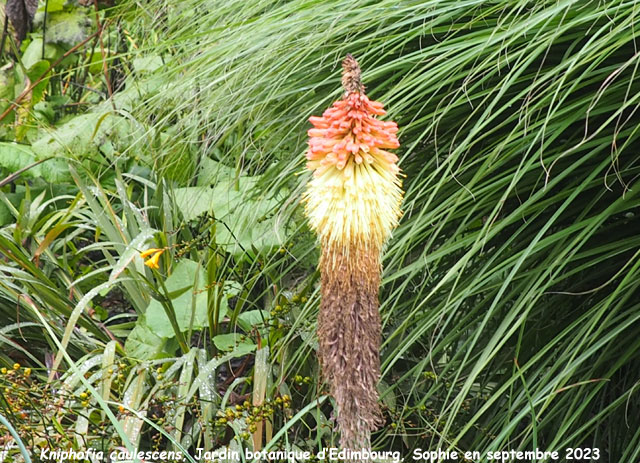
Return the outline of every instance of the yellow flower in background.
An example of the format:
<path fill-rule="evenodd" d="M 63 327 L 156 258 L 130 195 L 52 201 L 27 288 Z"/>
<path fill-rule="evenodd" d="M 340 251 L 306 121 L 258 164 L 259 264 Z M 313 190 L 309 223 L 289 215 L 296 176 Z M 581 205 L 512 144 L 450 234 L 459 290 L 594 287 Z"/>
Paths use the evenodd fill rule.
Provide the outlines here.
<path fill-rule="evenodd" d="M 140 253 L 140 257 L 144 259 L 155 253 L 157 253 L 163 251 L 163 249 L 159 248 L 153 248 L 149 249 Z"/>
<path fill-rule="evenodd" d="M 152 248 L 140 253 L 140 257 L 144 259 L 151 256 L 148 260 L 146 260 L 144 264 L 148 267 L 154 269 L 159 269 L 159 259 L 165 250 L 165 249 Z"/>

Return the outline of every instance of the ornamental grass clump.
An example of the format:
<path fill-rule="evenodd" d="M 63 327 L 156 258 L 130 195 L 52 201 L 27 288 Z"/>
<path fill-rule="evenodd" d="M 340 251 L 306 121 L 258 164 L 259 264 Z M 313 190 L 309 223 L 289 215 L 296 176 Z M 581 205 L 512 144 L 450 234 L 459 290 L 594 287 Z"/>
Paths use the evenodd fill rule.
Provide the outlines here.
<path fill-rule="evenodd" d="M 379 349 L 381 334 L 381 322 L 378 310 L 378 293 L 381 269 L 381 254 L 385 242 L 398 222 L 402 195 L 397 156 L 386 150 L 399 147 L 396 123 L 376 119 L 385 114 L 382 103 L 370 100 L 365 93 L 358 64 L 350 54 L 343 62 L 342 84 L 345 91 L 343 98 L 336 102 L 319 117 L 309 118 L 314 127 L 309 130 L 308 168 L 314 172 L 304 196 L 305 210 L 311 227 L 318 235 L 321 247 L 320 269 L 322 298 L 318 320 L 319 358 L 324 378 L 337 405 L 337 419 L 342 448 L 359 449 L 370 446 L 370 433 L 382 423 L 376 386 L 380 375 Z"/>

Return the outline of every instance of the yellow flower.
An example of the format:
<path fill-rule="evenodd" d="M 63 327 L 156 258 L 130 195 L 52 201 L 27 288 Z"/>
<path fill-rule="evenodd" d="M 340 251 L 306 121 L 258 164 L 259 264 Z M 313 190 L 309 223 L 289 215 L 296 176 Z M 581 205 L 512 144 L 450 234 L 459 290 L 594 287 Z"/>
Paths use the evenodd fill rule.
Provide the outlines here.
<path fill-rule="evenodd" d="M 155 269 L 159 269 L 159 259 L 165 250 L 166 249 L 162 249 L 153 248 L 148 250 L 141 253 L 140 255 L 143 259 L 151 255 L 153 255 L 147 260 L 143 263 L 150 268 Z"/>
<path fill-rule="evenodd" d="M 162 252 L 163 250 L 164 249 L 152 248 L 150 249 L 149 249 L 140 253 L 140 257 L 144 259 L 155 253 Z"/>

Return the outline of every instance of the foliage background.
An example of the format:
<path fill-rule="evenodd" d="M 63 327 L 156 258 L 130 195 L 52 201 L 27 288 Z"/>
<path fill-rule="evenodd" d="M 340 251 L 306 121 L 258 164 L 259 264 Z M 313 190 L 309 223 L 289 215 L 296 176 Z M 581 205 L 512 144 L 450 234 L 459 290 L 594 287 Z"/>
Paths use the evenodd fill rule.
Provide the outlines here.
<path fill-rule="evenodd" d="M 38 23 L 12 60 L 4 56 L 0 110 L 22 92 L 29 72 L 42 73 L 66 51 L 98 30 L 94 40 L 56 65 L 42 88 L 1 123 L 0 163 L 6 176 L 35 161 L 49 159 L 2 186 L 2 197 L 2 341 L 11 347 L 0 359 L 10 369 L 17 360 L 36 369 L 40 386 L 60 367 L 68 398 L 57 412 L 89 436 L 160 447 L 210 445 L 282 446 L 315 449 L 335 444 L 330 402 L 323 395 L 315 360 L 314 322 L 318 304 L 315 243 L 303 220 L 298 200 L 307 176 L 304 169 L 307 120 L 339 97 L 339 62 L 348 51 L 359 59 L 370 97 L 383 101 L 399 125 L 405 190 L 404 217 L 386 251 L 381 303 L 384 327 L 382 397 L 388 424 L 374 436 L 374 447 L 409 454 L 415 447 L 469 450 L 599 448 L 603 462 L 636 461 L 640 455 L 639 346 L 638 96 L 637 5 L 630 1 L 414 1 L 245 2 L 241 9 L 231 1 L 150 1 L 84 6 L 67 1 L 49 15 L 81 15 L 83 35 L 54 42 Z M 136 253 L 146 247 L 166 247 L 158 272 L 144 267 Z M 42 38 L 54 48 L 47 63 L 27 61 L 29 49 L 42 50 Z M 33 431 L 50 417 L 22 424 L 32 446 L 40 445 Z M 78 368 L 96 369 L 84 382 L 71 373 Z M 5 412 L 18 421 L 16 406 L 5 399 Z M 78 407 L 86 409 L 86 424 L 73 416 Z"/>

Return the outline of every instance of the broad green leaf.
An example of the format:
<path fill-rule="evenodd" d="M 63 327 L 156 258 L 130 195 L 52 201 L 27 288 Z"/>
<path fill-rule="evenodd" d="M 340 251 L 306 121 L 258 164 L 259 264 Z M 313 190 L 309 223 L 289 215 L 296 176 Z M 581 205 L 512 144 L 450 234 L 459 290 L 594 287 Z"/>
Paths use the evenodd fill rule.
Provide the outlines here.
<path fill-rule="evenodd" d="M 238 180 L 238 189 L 236 189 L 236 182 L 232 179 L 217 181 L 211 188 L 203 187 L 193 187 L 179 188 L 175 190 L 175 200 L 185 219 L 190 220 L 206 212 L 211 212 L 218 223 L 216 227 L 216 243 L 223 246 L 230 252 L 236 255 L 241 255 L 246 251 L 251 253 L 254 248 L 260 253 L 267 252 L 271 249 L 280 246 L 286 238 L 286 230 L 274 220 L 280 204 L 278 200 L 261 197 L 252 198 L 251 191 L 258 178 L 242 176 Z M 225 175 L 229 172 L 221 171 Z"/>
<path fill-rule="evenodd" d="M 384 380 L 380 380 L 377 388 L 383 403 L 391 412 L 395 412 L 396 408 L 396 399 L 394 391 Z"/>
<path fill-rule="evenodd" d="M 29 102 L 32 106 L 41 101 L 45 90 L 48 84 L 50 76 L 45 74 L 51 65 L 48 60 L 39 60 L 30 67 L 27 72 L 30 81 L 29 86 L 41 79 L 31 90 L 31 98 Z"/>
<path fill-rule="evenodd" d="M 43 39 L 36 36 L 29 44 L 21 57 L 22 63 L 26 69 L 30 69 L 35 64 L 43 59 L 42 49 L 43 45 Z M 64 54 L 63 53 L 58 46 L 48 43 L 44 47 L 44 59 L 50 62 L 52 62 Z"/>
<path fill-rule="evenodd" d="M 224 182 L 230 184 L 237 176 L 236 169 L 229 166 L 221 162 L 216 161 L 209 158 L 204 158 L 201 163 L 200 169 L 198 173 L 197 186 L 207 186 L 220 182 Z"/>
<path fill-rule="evenodd" d="M 71 47 L 81 42 L 88 37 L 91 32 L 92 21 L 83 8 L 77 8 L 71 11 L 59 11 L 49 15 L 47 22 L 47 41 L 63 45 L 67 47 Z"/>
<path fill-rule="evenodd" d="M 153 332 L 146 324 L 144 315 L 139 317 L 134 328 L 127 337 L 125 344 L 125 350 L 129 356 L 139 359 L 150 359 L 155 358 L 161 353 L 166 342 L 166 339 Z"/>
<path fill-rule="evenodd" d="M 163 62 L 162 58 L 158 55 L 151 55 L 147 56 L 140 56 L 133 59 L 133 67 L 137 73 L 146 73 L 154 71 L 158 69 L 163 66 Z"/>
<path fill-rule="evenodd" d="M 240 314 L 237 319 L 238 324 L 245 332 L 249 332 L 253 328 L 259 325 L 265 324 L 263 323 L 268 320 L 270 315 L 268 311 L 264 310 L 251 310 Z"/>
<path fill-rule="evenodd" d="M 35 154 L 30 146 L 16 143 L 0 142 L 0 166 L 10 172 L 14 172 L 30 165 L 37 161 Z M 28 177 L 37 177 L 43 175 L 42 164 L 35 166 L 21 174 Z"/>
<path fill-rule="evenodd" d="M 213 343 L 218 349 L 225 352 L 232 351 L 236 353 L 244 355 L 249 353 L 256 349 L 256 345 L 248 338 L 241 339 L 241 335 L 237 333 L 230 333 L 226 334 L 221 334 L 213 337 Z"/>
<path fill-rule="evenodd" d="M 108 60 L 109 58 L 114 56 L 115 52 L 106 48 L 104 51 L 104 54 L 102 50 L 95 50 L 92 54 L 90 50 L 88 52 L 90 59 L 89 68 L 89 72 L 93 74 L 99 74 L 103 72 L 103 57 Z"/>
<path fill-rule="evenodd" d="M 0 69 L 0 110 L 4 110 L 8 105 L 14 98 L 14 94 L 15 76 L 13 69 L 10 67 L 5 66 Z"/>
<path fill-rule="evenodd" d="M 50 13 L 61 11 L 64 9 L 65 0 L 49 0 L 46 2 L 41 2 L 37 12 L 45 12 L 45 4 L 46 6 L 46 11 Z"/>
<path fill-rule="evenodd" d="M 49 181 L 70 181 L 70 176 L 68 169 L 68 157 L 75 157 L 81 160 L 90 159 L 86 164 L 88 168 L 93 170 L 100 169 L 101 164 L 96 161 L 104 161 L 99 151 L 104 144 L 108 142 L 117 150 L 123 150 L 131 140 L 131 129 L 128 119 L 108 113 L 99 113 L 95 112 L 76 116 L 54 130 L 41 130 L 38 139 L 31 145 L 37 159 L 52 156 L 56 158 L 48 162 L 47 169 L 51 169 Z"/>
<path fill-rule="evenodd" d="M 14 221 L 14 217 L 9 208 L 3 203 L 5 202 L 0 202 L 0 226 L 3 226 L 13 222 Z"/>
<path fill-rule="evenodd" d="M 236 296 L 241 293 L 243 288 L 242 284 L 236 281 L 230 280 L 224 281 L 224 286 L 223 290 L 226 297 L 229 298 Z"/>
<path fill-rule="evenodd" d="M 206 281 L 204 269 L 194 261 L 183 259 L 177 264 L 172 273 L 165 281 L 165 286 L 170 293 L 179 294 L 171 300 L 180 331 L 185 332 L 190 328 L 198 330 L 208 326 Z M 158 300 L 152 299 L 145 313 L 147 327 L 158 336 L 169 338 L 175 335 L 169 319 L 166 314 L 165 309 Z M 226 315 L 228 306 L 226 298 L 222 298 L 220 309 L 220 320 Z M 198 285 L 194 291 L 194 285 L 197 275 Z M 192 305 L 195 300 L 195 307 Z"/>

